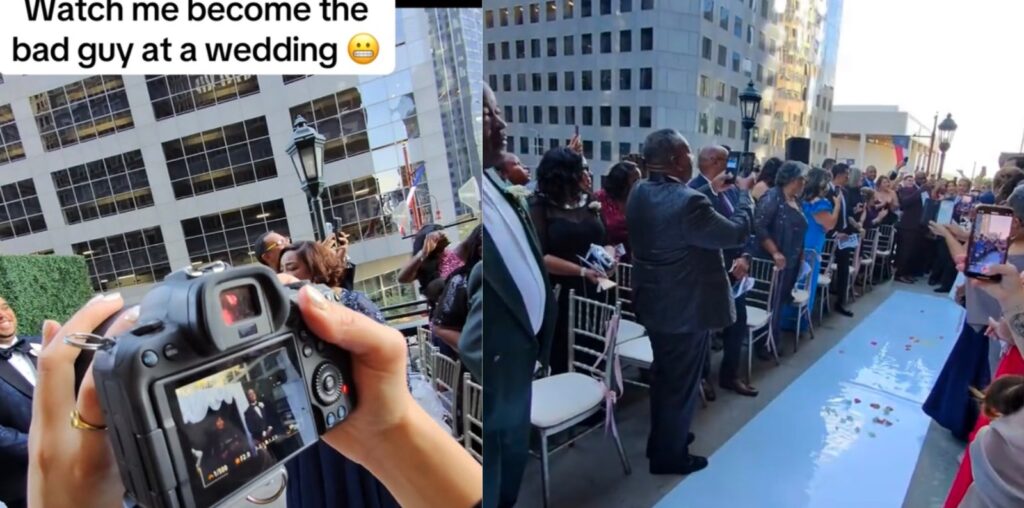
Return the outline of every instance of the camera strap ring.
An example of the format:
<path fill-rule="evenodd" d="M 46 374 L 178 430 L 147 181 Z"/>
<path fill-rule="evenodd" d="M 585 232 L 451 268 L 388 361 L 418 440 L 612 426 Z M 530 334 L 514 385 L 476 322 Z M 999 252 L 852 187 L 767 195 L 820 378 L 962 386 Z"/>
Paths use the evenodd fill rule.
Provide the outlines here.
<path fill-rule="evenodd" d="M 255 497 L 251 494 L 246 496 L 246 500 L 257 505 L 267 505 L 272 503 L 278 499 L 285 491 L 288 481 L 288 477 L 287 470 L 283 469 L 279 470 L 281 474 L 281 484 L 275 493 L 269 497 L 259 498 Z M 269 485 L 268 481 L 267 485 Z"/>
<path fill-rule="evenodd" d="M 65 336 L 63 340 L 64 343 L 82 350 L 91 351 L 96 351 L 110 347 L 115 344 L 115 340 L 91 333 L 79 332 L 75 332 Z"/>

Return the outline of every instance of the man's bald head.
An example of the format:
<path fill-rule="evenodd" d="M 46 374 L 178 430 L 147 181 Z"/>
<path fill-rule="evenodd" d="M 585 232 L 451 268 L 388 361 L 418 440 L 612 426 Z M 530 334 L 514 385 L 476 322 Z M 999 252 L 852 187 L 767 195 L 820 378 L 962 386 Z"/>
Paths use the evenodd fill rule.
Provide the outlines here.
<path fill-rule="evenodd" d="M 712 145 L 701 148 L 698 157 L 698 171 L 709 180 L 713 179 L 726 170 L 728 158 L 728 151 L 724 147 L 716 145 Z"/>

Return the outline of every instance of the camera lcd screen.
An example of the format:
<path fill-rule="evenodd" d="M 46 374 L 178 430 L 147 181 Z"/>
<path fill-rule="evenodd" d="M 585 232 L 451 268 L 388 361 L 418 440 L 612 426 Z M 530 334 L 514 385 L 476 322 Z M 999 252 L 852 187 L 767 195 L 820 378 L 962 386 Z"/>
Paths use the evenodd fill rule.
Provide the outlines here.
<path fill-rule="evenodd" d="M 181 442 L 181 455 L 186 461 L 193 495 L 201 506 L 210 506 L 230 495 L 241 487 L 317 440 L 317 433 L 311 416 L 309 400 L 293 349 L 279 344 L 268 350 L 255 351 L 209 366 L 202 371 L 167 384 L 166 389 Z"/>
<path fill-rule="evenodd" d="M 223 290 L 220 294 L 221 312 L 223 321 L 230 326 L 236 323 L 256 316 L 260 314 L 259 304 L 255 286 L 251 285 L 246 285 Z"/>
<path fill-rule="evenodd" d="M 1009 242 L 1013 219 L 1012 215 L 1006 214 L 983 213 L 979 214 L 974 225 L 967 263 L 967 273 L 982 274 L 987 267 L 1006 262 Z"/>

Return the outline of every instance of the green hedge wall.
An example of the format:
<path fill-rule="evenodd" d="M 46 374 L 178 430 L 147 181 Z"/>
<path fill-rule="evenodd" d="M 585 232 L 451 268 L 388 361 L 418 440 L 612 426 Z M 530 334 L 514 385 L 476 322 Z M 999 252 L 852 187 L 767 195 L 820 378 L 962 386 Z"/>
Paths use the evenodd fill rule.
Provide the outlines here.
<path fill-rule="evenodd" d="M 0 256 L 0 296 L 7 300 L 17 315 L 18 323 L 18 334 L 22 336 L 39 336 L 44 319 L 53 319 L 62 323 L 93 296 L 93 290 L 89 282 L 87 269 L 84 258 L 76 256 L 36 255 Z"/>

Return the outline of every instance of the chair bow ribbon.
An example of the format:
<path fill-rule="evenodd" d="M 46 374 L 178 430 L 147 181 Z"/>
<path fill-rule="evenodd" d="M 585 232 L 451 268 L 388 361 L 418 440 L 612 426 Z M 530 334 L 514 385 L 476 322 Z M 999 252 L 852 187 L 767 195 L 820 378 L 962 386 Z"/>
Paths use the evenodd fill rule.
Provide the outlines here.
<path fill-rule="evenodd" d="M 613 345 L 616 341 L 621 315 L 617 311 L 609 320 L 606 328 L 605 349 L 592 366 L 595 370 L 604 358 L 612 358 L 612 382 L 615 386 L 609 386 L 608 381 L 602 380 L 606 413 L 605 418 L 605 436 L 610 430 L 614 436 L 618 438 L 617 426 L 612 411 L 619 397 L 624 391 L 624 386 L 622 382 L 622 371 L 619 356 L 614 354 Z"/>

